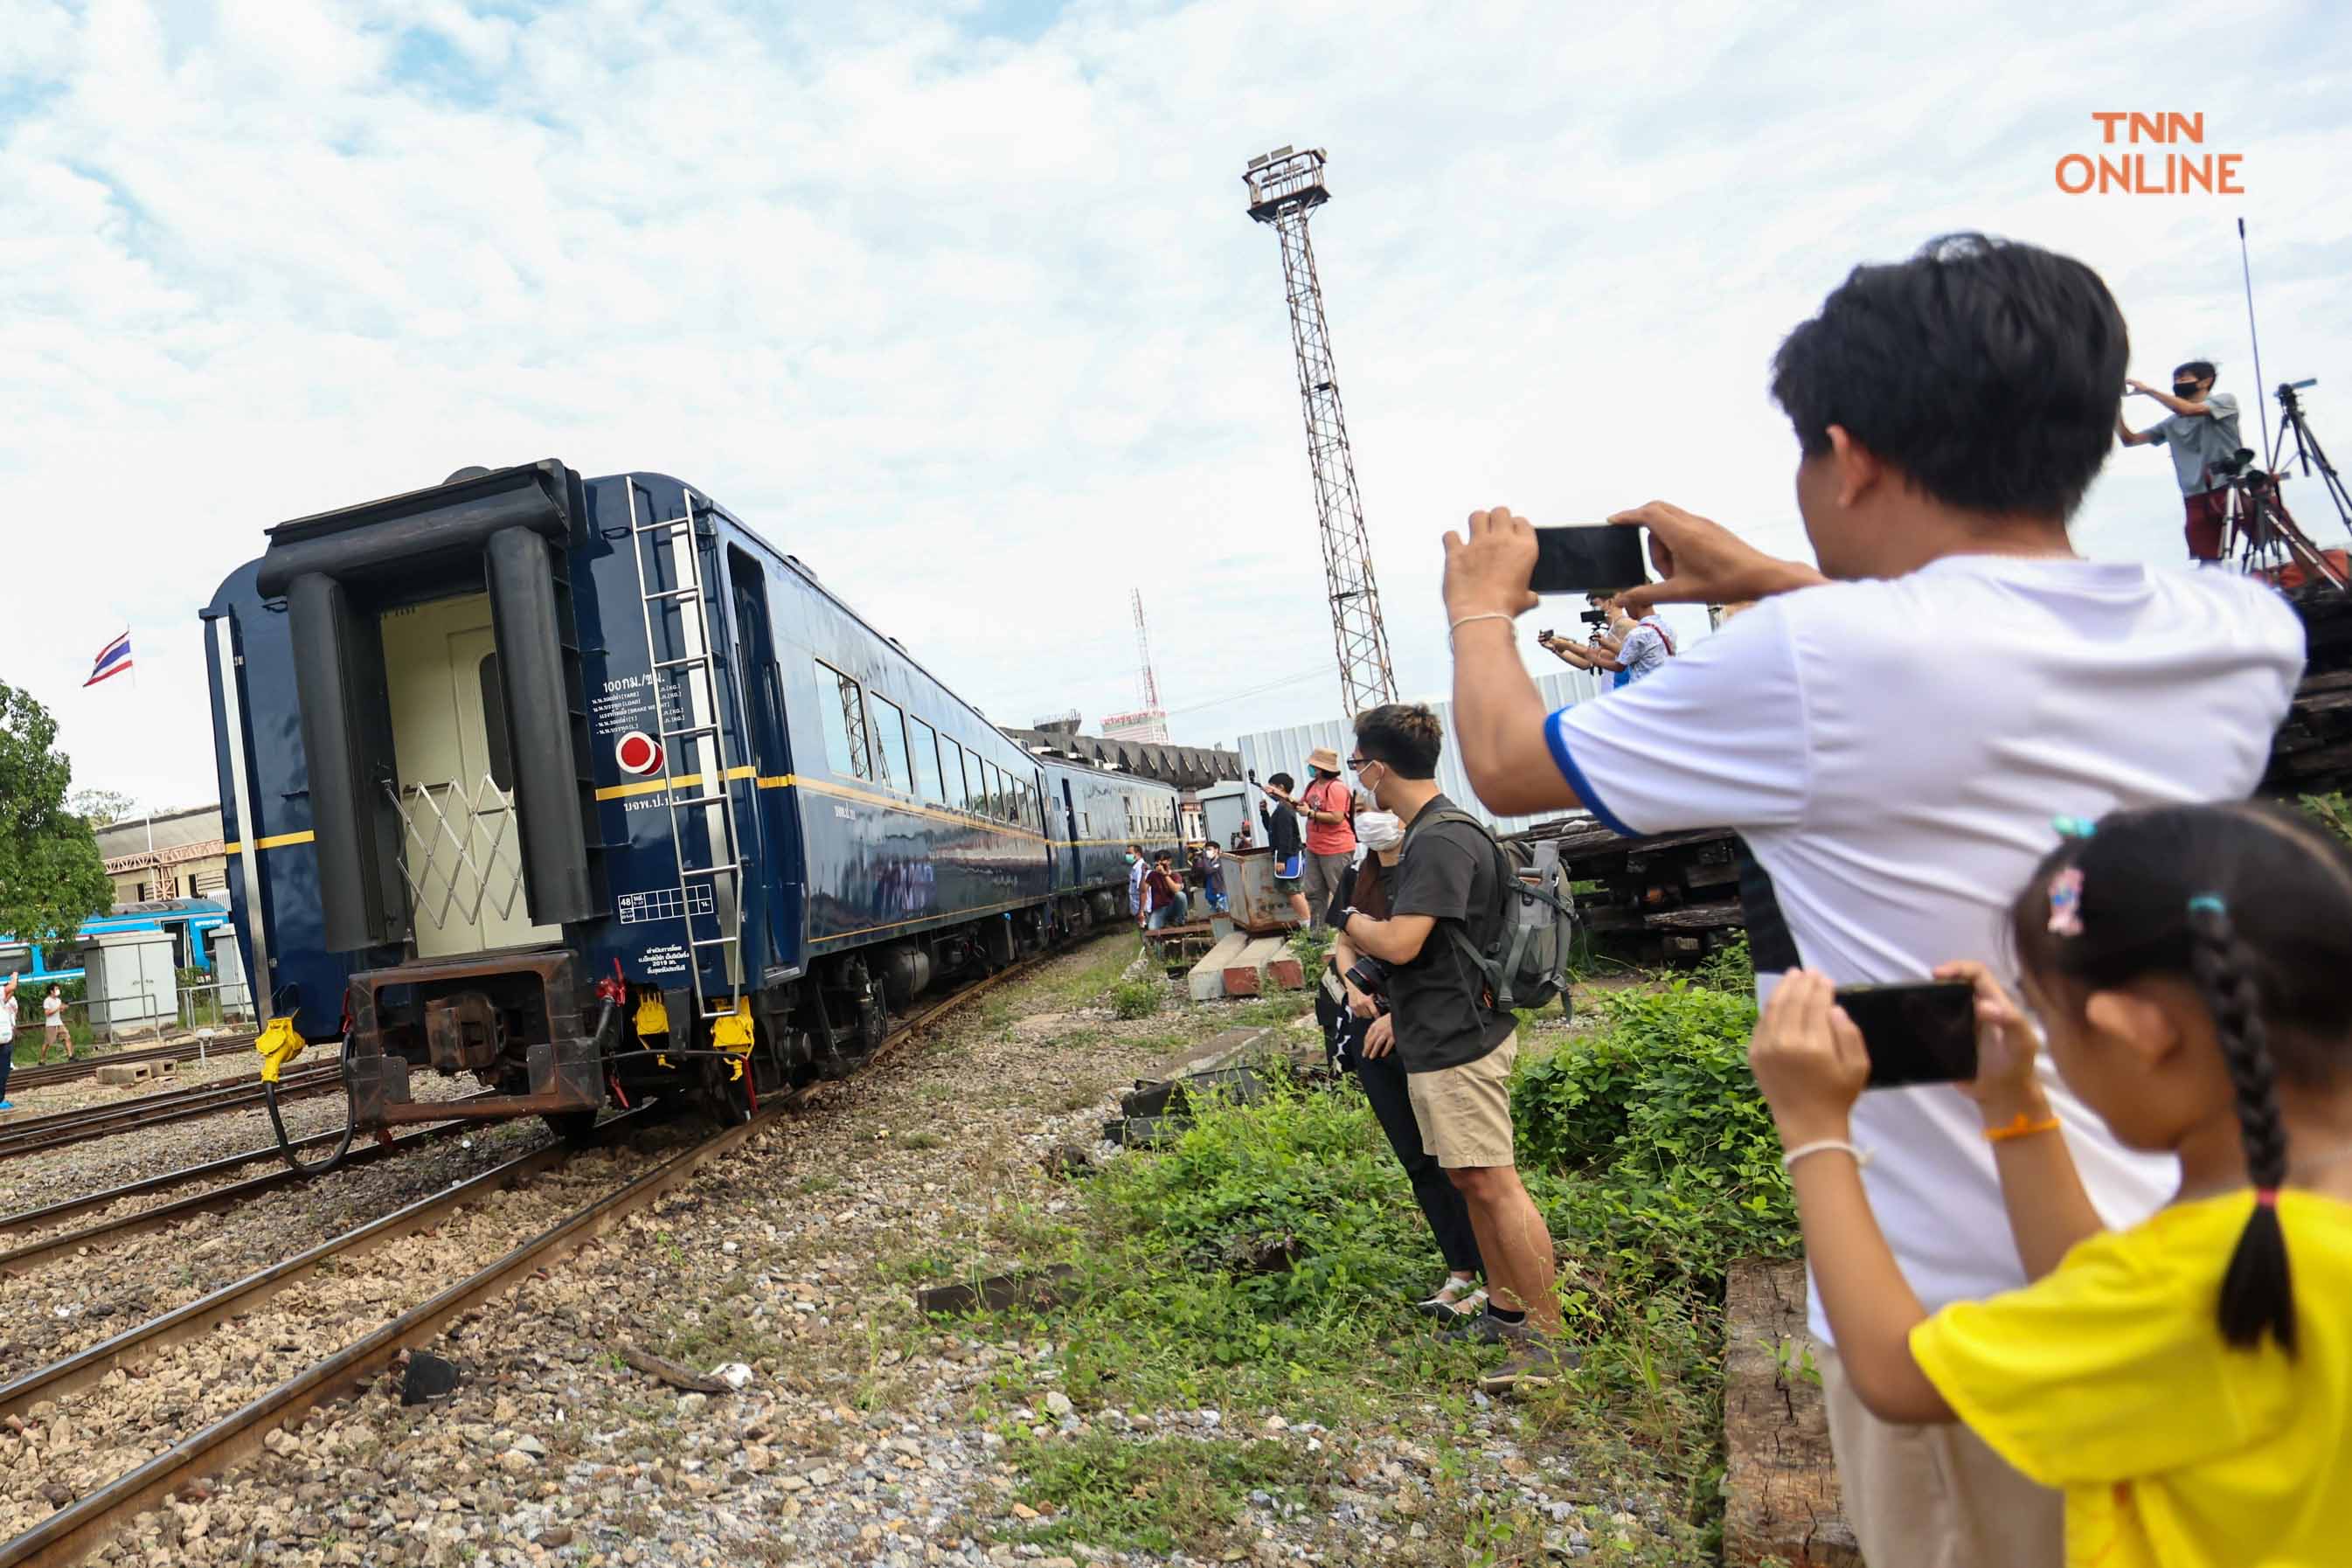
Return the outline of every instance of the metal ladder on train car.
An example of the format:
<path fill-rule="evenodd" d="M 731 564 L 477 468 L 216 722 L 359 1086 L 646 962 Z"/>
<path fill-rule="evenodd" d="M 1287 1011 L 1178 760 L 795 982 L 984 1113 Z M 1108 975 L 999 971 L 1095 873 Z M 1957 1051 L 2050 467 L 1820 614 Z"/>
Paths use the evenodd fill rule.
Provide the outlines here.
<path fill-rule="evenodd" d="M 638 489 L 632 476 L 625 483 L 631 538 L 639 582 L 665 799 L 669 816 L 677 873 L 677 914 L 688 932 L 688 967 L 699 1021 L 736 1016 L 742 994 L 741 925 L 744 875 L 710 637 L 708 601 L 696 536 L 697 496 L 685 489 L 685 518 L 657 521 L 638 518 Z M 710 858 L 703 864 L 689 861 L 686 827 L 696 809 L 702 810 Z M 728 983 L 724 997 L 704 986 L 701 957 L 711 949 L 719 952 Z M 663 658 L 656 626 L 673 608 L 678 613 L 676 657 Z M 666 680 L 678 687 L 682 722 L 673 728 L 663 699 Z M 691 747 L 696 754 L 691 771 L 680 767 L 678 748 Z M 697 915 L 706 915 L 718 935 L 698 935 Z M 678 789 L 691 784 L 697 793 L 681 797 Z M 649 576 L 646 561 L 649 547 L 656 562 Z"/>

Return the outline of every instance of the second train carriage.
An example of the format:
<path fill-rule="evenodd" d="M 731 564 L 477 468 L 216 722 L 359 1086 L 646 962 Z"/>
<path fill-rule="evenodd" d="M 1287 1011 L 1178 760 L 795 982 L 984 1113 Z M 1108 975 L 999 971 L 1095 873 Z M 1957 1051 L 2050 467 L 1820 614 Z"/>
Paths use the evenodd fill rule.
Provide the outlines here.
<path fill-rule="evenodd" d="M 845 1069 L 882 1039 L 888 1013 L 948 976 L 998 968 L 1066 931 L 1127 917 L 1124 844 L 1176 849 L 1176 793 L 1163 784 L 1029 754 L 784 554 L 697 489 L 658 474 L 588 479 L 551 462 L 463 471 L 443 484 L 270 528 L 264 554 L 230 574 L 204 613 L 233 904 L 248 973 L 264 977 L 272 1009 L 307 1036 L 344 1035 L 356 1124 L 536 1114 L 578 1128 L 609 1100 L 685 1084 L 738 1109 L 768 1089 Z M 416 1100 L 413 1074 L 470 1073 L 493 1092 L 460 1103 Z"/>

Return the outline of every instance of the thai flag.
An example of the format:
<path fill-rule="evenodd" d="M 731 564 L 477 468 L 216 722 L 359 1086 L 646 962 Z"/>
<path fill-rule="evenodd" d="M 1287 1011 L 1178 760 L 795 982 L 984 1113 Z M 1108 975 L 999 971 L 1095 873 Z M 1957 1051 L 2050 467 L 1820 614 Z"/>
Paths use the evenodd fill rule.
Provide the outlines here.
<path fill-rule="evenodd" d="M 127 631 L 102 648 L 95 659 L 90 677 L 84 682 L 86 688 L 132 668 L 133 661 L 129 636 Z"/>

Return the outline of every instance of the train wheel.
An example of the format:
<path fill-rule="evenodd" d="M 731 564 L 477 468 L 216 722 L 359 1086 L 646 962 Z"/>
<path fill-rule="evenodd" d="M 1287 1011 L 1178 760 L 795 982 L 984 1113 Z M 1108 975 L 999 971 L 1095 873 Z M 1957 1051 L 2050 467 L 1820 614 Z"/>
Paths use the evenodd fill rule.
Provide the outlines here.
<path fill-rule="evenodd" d="M 732 1126 L 750 1121 L 751 1113 L 749 1079 L 734 1080 L 729 1063 L 706 1060 L 703 1067 L 702 1080 L 697 1099 L 712 1119 L 722 1126 Z"/>

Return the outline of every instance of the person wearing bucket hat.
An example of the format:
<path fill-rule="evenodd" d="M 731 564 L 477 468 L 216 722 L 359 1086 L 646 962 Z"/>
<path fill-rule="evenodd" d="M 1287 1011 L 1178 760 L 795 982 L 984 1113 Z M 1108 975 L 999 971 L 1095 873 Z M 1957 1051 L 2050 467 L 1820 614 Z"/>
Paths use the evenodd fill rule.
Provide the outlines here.
<path fill-rule="evenodd" d="M 1308 756 L 1309 783 L 1295 800 L 1285 791 L 1276 795 L 1306 819 L 1303 886 L 1312 921 L 1326 918 L 1341 873 L 1353 864 L 1358 845 L 1352 825 L 1354 795 L 1341 776 L 1341 763 L 1334 748 L 1318 747 Z"/>

